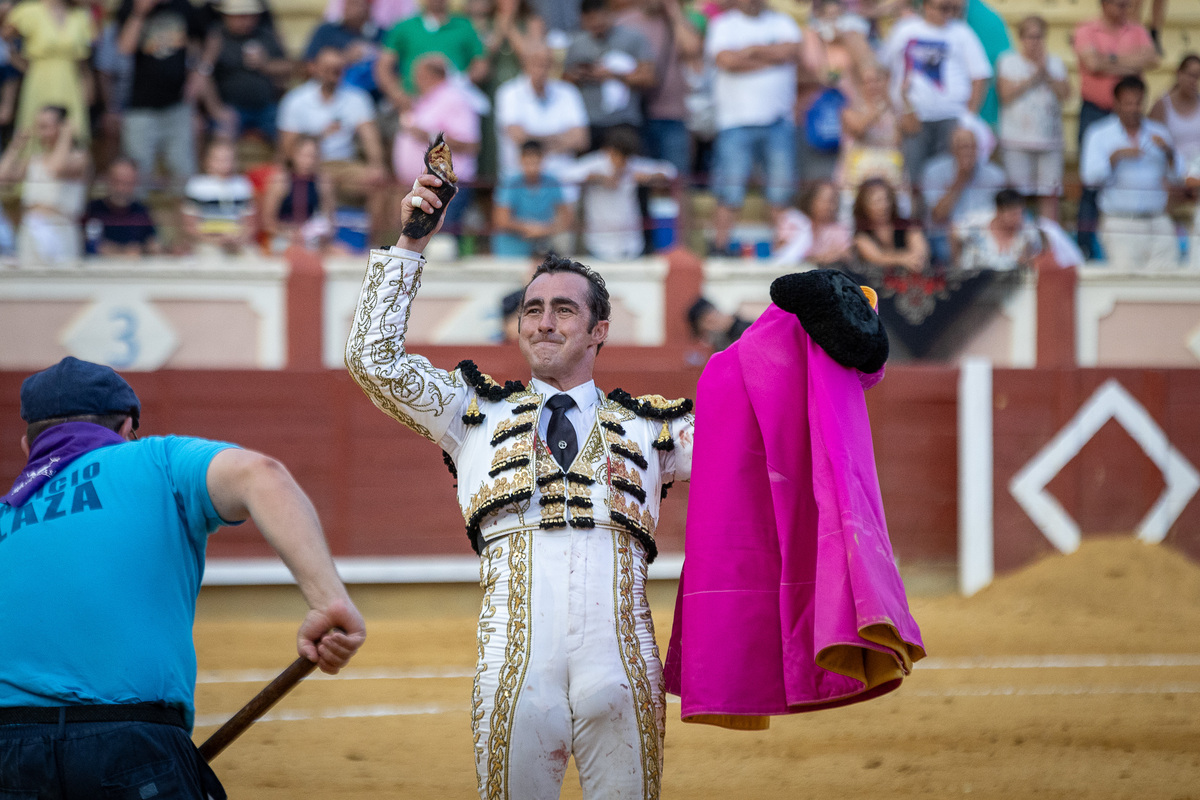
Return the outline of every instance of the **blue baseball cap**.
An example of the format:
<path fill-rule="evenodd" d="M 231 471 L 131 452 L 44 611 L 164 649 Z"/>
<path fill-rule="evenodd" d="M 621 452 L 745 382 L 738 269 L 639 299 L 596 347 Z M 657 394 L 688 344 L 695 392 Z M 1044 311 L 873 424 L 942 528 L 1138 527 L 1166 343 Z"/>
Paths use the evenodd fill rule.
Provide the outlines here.
<path fill-rule="evenodd" d="M 112 368 L 68 356 L 53 366 L 28 377 L 21 385 L 21 418 L 28 423 L 49 419 L 84 415 L 127 414 L 133 419 L 133 428 L 139 427 L 140 403 L 132 387 Z"/>

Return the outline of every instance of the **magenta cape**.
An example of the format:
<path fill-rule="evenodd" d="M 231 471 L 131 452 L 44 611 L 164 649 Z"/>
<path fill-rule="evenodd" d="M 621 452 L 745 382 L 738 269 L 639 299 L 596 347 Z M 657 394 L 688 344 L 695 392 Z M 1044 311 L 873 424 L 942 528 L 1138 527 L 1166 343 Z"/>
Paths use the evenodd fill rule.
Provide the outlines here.
<path fill-rule="evenodd" d="M 925 651 L 893 558 L 882 508 L 864 393 L 882 374 L 864 375 L 836 363 L 808 337 L 796 317 L 772 305 L 736 344 L 712 357 L 698 383 L 694 457 L 686 529 L 685 559 L 664 676 L 667 691 L 681 696 L 683 720 L 748 729 L 767 727 L 767 716 L 815 710 L 869 699 L 895 689 Z"/>

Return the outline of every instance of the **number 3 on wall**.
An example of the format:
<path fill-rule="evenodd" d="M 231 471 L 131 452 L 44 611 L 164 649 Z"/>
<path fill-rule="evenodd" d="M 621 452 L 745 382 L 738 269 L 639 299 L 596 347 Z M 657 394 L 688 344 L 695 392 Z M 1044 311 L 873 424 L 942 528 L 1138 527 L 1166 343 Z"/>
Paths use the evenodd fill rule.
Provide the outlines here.
<path fill-rule="evenodd" d="M 82 359 L 103 363 L 118 369 L 153 370 L 162 367 L 176 350 L 178 337 L 170 324 L 154 306 L 142 300 L 125 298 L 117 301 L 101 300 L 91 305 L 64 330 L 61 341 L 70 354 Z"/>
<path fill-rule="evenodd" d="M 113 355 L 106 362 L 111 366 L 118 369 L 131 366 L 136 363 L 141 348 L 138 340 L 139 326 L 139 319 L 134 311 L 127 307 L 113 308 L 109 317 L 115 324 Z"/>

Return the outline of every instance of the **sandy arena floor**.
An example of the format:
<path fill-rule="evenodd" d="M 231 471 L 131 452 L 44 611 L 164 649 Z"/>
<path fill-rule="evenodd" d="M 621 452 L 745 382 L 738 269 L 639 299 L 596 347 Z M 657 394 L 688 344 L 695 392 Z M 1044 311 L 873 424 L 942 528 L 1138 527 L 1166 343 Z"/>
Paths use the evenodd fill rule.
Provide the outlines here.
<path fill-rule="evenodd" d="M 947 596 L 911 600 L 930 655 L 896 693 L 846 708 L 776 719 L 764 733 L 734 732 L 684 724 L 669 697 L 663 798 L 908 798 L 927 797 L 1200 800 L 1200 568 L 1172 551 L 1126 539 L 1088 540 L 1076 555 L 1050 557 L 1015 575 L 1002 578 L 971 599 Z M 214 766 L 233 798 L 468 798 L 476 796 L 468 710 L 475 649 L 475 588 L 442 587 L 425 591 L 360 589 L 355 596 L 368 618 L 369 642 L 342 676 L 308 679 L 215 760 Z M 294 598 L 274 603 L 232 590 L 205 591 L 196 630 L 200 669 L 196 740 L 201 741 L 294 658 Z M 670 630 L 674 586 L 661 585 L 651 597 L 662 647 Z M 571 768 L 562 797 L 580 797 L 577 777 Z"/>

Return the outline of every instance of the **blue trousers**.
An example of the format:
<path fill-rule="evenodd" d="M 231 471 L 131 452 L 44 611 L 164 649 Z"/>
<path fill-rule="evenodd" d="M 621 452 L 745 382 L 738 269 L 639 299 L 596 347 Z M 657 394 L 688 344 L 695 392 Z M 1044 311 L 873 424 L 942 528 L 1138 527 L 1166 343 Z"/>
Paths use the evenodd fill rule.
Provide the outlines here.
<path fill-rule="evenodd" d="M 56 724 L 0 725 L 0 800 L 95 800 L 99 798 L 128 798 L 132 800 L 209 800 L 223 800 L 226 796 L 214 774 L 202 760 L 186 731 L 172 725 L 137 722 L 63 722 Z"/>

